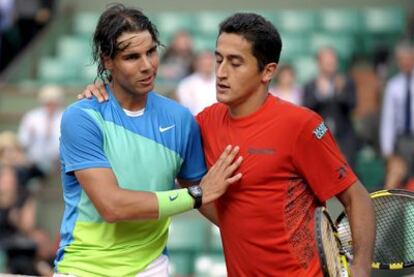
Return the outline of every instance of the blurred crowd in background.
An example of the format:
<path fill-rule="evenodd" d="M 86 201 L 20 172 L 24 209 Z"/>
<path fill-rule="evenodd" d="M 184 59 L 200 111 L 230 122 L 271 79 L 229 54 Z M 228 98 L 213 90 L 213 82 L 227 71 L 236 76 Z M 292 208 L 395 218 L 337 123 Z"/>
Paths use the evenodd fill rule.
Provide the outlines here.
<path fill-rule="evenodd" d="M 53 14 L 55 1 L 53 0 L 0 0 L 0 71 L 4 69 L 13 59 L 16 55 L 24 49 L 28 44 L 51 19 Z"/>
<path fill-rule="evenodd" d="M 370 57 L 360 56 L 349 57 L 345 71 L 336 50 L 328 46 L 321 47 L 313 57 L 317 66 L 312 79 L 302 82 L 296 80 L 301 68 L 282 60 L 270 89 L 270 93 L 292 103 L 306 107 L 319 113 L 324 119 L 350 164 L 370 191 L 382 188 L 403 188 L 414 189 L 414 48 L 413 44 L 414 26 L 412 16 L 407 16 L 404 31 L 391 47 L 379 47 Z M 48 84 L 41 87 L 38 92 L 39 105 L 26 113 L 21 119 L 17 132 L 0 129 L 0 248 L 4 250 L 4 259 L 8 271 L 13 273 L 51 275 L 53 260 L 58 239 L 52 234 L 38 228 L 36 221 L 37 212 L 34 196 L 49 177 L 59 175 L 59 146 L 60 120 L 64 107 L 64 89 L 58 84 Z M 183 104 L 195 115 L 205 107 L 215 103 L 214 49 L 195 50 L 192 33 L 183 29 L 174 33 L 165 47 L 160 49 L 160 67 L 158 73 L 159 80 L 169 84 L 169 91 L 163 93 Z M 5 69 L 30 43 L 42 29 L 53 18 L 54 1 L 36 0 L 0 0 L 0 70 Z M 12 258 L 20 255 L 20 259 Z"/>

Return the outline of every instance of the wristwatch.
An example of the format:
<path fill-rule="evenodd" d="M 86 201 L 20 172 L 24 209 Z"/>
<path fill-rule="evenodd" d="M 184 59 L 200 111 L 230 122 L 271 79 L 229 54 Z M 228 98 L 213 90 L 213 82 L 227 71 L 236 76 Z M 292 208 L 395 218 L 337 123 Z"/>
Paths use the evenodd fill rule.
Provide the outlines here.
<path fill-rule="evenodd" d="M 197 185 L 194 185 L 187 188 L 189 193 L 191 197 L 193 197 L 195 201 L 194 206 L 195 209 L 197 209 L 201 207 L 202 205 L 202 196 L 203 194 L 201 186 Z"/>

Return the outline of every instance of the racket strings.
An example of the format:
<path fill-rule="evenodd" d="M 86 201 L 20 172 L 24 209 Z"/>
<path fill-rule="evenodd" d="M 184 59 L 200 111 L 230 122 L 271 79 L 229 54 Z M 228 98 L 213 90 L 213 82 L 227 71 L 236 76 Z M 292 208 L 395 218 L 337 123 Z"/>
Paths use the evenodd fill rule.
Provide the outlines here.
<path fill-rule="evenodd" d="M 414 228 L 414 202 L 412 198 L 401 194 L 397 195 L 390 194 L 385 197 L 373 198 L 373 204 L 376 215 L 376 237 L 373 261 L 377 263 L 383 264 L 402 263 L 406 264 L 413 263 L 414 259 L 414 232 L 410 231 Z M 341 242 L 344 251 L 348 255 L 352 257 L 353 253 L 352 246 L 352 237 L 348 219 L 345 215 L 340 221 L 337 226 L 339 238 Z"/>
<path fill-rule="evenodd" d="M 374 261 L 382 263 L 397 263 L 414 261 L 414 235 L 411 229 L 414 228 L 414 206 L 413 202 L 410 198 L 390 195 L 392 196 L 378 198 L 373 202 L 375 211 L 376 211 L 377 223 L 376 250 L 374 254 Z"/>
<path fill-rule="evenodd" d="M 338 236 L 340 240 L 342 247 L 342 249 L 345 255 L 348 256 L 352 257 L 352 235 L 350 229 L 349 223 L 347 217 L 343 217 L 337 227 L 338 232 Z"/>

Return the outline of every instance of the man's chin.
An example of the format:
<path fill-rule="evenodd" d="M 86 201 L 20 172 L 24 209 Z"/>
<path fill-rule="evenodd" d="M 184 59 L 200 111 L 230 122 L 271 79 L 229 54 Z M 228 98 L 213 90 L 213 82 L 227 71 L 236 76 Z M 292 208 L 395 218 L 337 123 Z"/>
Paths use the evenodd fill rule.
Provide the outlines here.
<path fill-rule="evenodd" d="M 142 94 L 146 94 L 152 91 L 153 91 L 154 87 L 154 84 L 151 84 L 153 85 L 149 85 L 144 87 L 137 88 L 137 91 L 141 92 L 139 93 Z"/>
<path fill-rule="evenodd" d="M 231 101 L 231 99 L 225 95 L 221 94 L 216 94 L 216 100 L 221 103 L 224 104 L 228 105 Z"/>

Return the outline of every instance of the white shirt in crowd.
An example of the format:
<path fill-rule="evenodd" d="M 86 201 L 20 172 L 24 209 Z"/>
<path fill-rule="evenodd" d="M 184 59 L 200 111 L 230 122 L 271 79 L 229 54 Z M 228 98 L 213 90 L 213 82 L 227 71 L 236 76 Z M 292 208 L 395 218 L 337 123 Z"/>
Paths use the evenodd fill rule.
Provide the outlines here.
<path fill-rule="evenodd" d="M 391 155 L 394 151 L 394 147 L 396 140 L 396 138 L 404 133 L 405 121 L 406 121 L 405 116 L 406 110 L 405 106 L 407 90 L 407 76 L 401 73 L 391 78 L 387 83 L 383 100 L 383 104 L 381 117 L 380 134 L 380 144 L 382 153 L 385 157 Z M 414 115 L 414 108 L 413 104 L 414 98 L 414 70 L 411 74 L 411 79 L 410 83 L 411 87 L 411 134 L 414 134 L 413 129 Z"/>
<path fill-rule="evenodd" d="M 21 122 L 18 133 L 19 141 L 25 149 L 28 160 L 37 165 L 42 170 L 47 172 L 59 159 L 59 147 L 60 125 L 63 109 L 56 110 L 50 117 L 45 107 L 40 107 L 25 114 Z"/>
<path fill-rule="evenodd" d="M 216 96 L 215 77 L 211 75 L 211 78 L 207 79 L 202 77 L 199 73 L 195 73 L 183 79 L 179 84 L 177 90 L 177 96 L 178 100 L 181 104 L 189 109 L 193 115 L 196 115 L 206 107 L 211 105 L 216 102 Z"/>

